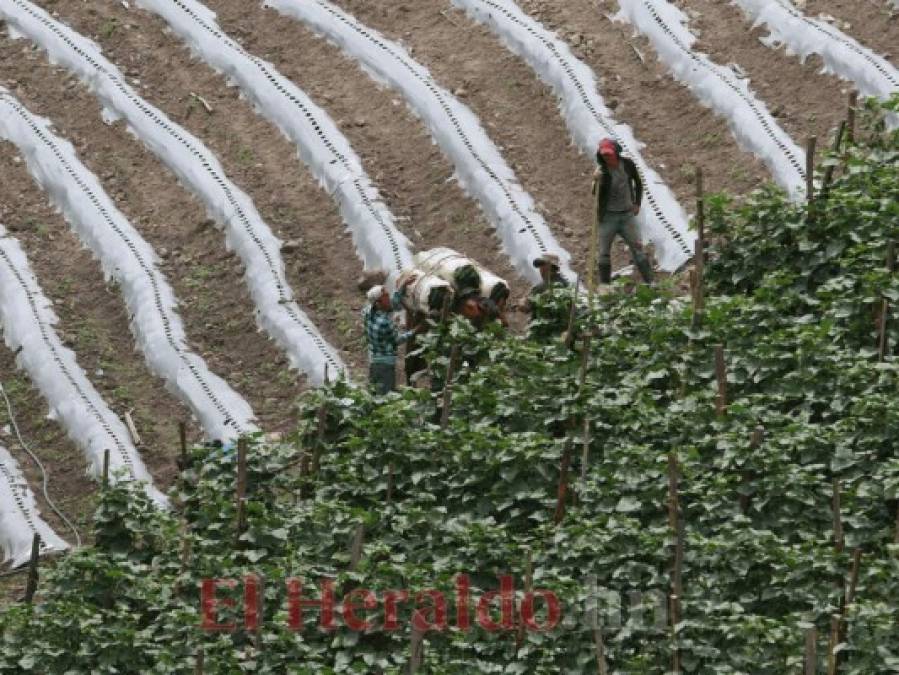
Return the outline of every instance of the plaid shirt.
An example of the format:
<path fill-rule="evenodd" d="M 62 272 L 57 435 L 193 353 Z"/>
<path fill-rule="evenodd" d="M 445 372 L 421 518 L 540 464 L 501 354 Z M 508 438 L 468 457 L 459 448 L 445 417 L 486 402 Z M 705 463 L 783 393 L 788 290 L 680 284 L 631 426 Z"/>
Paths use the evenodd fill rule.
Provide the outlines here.
<path fill-rule="evenodd" d="M 368 346 L 370 363 L 394 364 L 396 359 L 396 347 L 407 340 L 413 335 L 414 331 L 399 333 L 391 318 L 390 313 L 375 307 L 371 304 L 367 304 L 362 311 L 366 339 Z M 401 295 L 398 290 L 392 297 L 392 310 L 399 309 Z"/>

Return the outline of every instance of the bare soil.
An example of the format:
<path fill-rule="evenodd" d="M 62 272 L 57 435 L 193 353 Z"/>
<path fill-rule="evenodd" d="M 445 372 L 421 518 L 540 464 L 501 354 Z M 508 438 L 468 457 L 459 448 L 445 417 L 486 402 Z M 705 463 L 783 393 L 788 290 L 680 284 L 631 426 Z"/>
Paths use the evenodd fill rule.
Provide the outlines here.
<path fill-rule="evenodd" d="M 361 377 L 365 359 L 358 314 L 362 302 L 354 283 L 362 268 L 335 204 L 296 157 L 296 148 L 208 66 L 192 58 L 183 42 L 152 14 L 106 0 L 43 0 L 40 4 L 81 33 L 95 39 L 145 98 L 201 139 L 218 156 L 231 179 L 251 196 L 264 220 L 292 247 L 285 257 L 289 279 L 303 309 Z M 104 125 L 95 98 L 26 41 L 13 41 L 0 37 L 0 79 L 34 112 L 51 118 L 138 230 L 164 258 L 163 269 L 181 301 L 180 311 L 191 342 L 212 368 L 252 403 L 266 431 L 285 431 L 294 425 L 292 400 L 306 387 L 274 344 L 257 329 L 240 262 L 225 250 L 223 235 L 207 217 L 202 205 L 120 124 Z M 258 0 L 209 0 L 223 28 L 249 51 L 271 61 L 338 122 L 413 245 L 419 249 L 446 244 L 478 259 L 515 283 L 518 298 L 528 289 L 514 273 L 479 205 L 460 190 L 453 168 L 400 96 L 376 83 L 351 59 L 292 19 L 262 7 Z M 491 33 L 444 0 L 337 0 L 337 4 L 392 39 L 401 41 L 435 78 L 472 108 L 581 272 L 585 272 L 591 215 L 589 188 L 593 162 L 573 145 L 552 92 Z M 161 487 L 171 482 L 177 450 L 176 420 L 189 417 L 186 409 L 163 388 L 135 351 L 123 302 L 35 184 L 11 145 L 0 143 L 0 218 L 26 248 L 44 291 L 54 300 L 63 336 L 98 389 L 118 414 L 131 409 L 143 438 L 142 455 Z M 597 73 L 599 90 L 619 121 L 632 125 L 646 158 L 692 211 L 695 167 L 702 166 L 707 190 L 745 193 L 769 179 L 764 165 L 736 145 L 726 122 L 698 103 L 686 88 L 673 80 L 646 40 L 635 36 L 632 26 L 609 19 L 619 9 L 613 0 L 521 0 L 523 8 L 561 36 Z M 805 62 L 764 47 L 739 10 L 724 0 L 679 0 L 700 39 L 696 47 L 721 64 L 735 63 L 798 144 L 811 134 L 827 140 L 845 109 L 846 82 L 822 74 L 815 58 Z M 83 459 L 58 424 L 45 420 L 46 406 L 6 350 L 0 350 L 0 377 L 12 398 L 21 428 L 51 470 L 51 495 L 84 526 L 94 485 L 84 476 Z M 807 14 L 829 13 L 844 30 L 880 53 L 894 51 L 899 39 L 898 13 L 882 0 L 806 0 Z M 34 468 L 11 438 L 0 436 L 25 469 L 34 490 L 39 484 Z M 614 253 L 616 266 L 629 262 L 622 244 Z M 60 533 L 65 530 L 42 503 L 42 511 Z"/>

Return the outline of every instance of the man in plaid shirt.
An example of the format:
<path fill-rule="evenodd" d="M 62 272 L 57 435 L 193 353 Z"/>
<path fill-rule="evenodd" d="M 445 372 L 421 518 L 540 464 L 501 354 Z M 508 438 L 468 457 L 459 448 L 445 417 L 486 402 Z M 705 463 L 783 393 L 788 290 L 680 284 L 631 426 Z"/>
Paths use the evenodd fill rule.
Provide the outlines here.
<path fill-rule="evenodd" d="M 384 394 L 395 389 L 396 346 L 406 341 L 414 334 L 414 330 L 399 333 L 391 317 L 391 312 L 401 309 L 401 299 L 408 285 L 416 279 L 411 275 L 391 297 L 384 286 L 378 285 L 371 288 L 367 293 L 367 302 L 362 311 L 362 315 L 369 355 L 369 379 L 378 394 Z"/>

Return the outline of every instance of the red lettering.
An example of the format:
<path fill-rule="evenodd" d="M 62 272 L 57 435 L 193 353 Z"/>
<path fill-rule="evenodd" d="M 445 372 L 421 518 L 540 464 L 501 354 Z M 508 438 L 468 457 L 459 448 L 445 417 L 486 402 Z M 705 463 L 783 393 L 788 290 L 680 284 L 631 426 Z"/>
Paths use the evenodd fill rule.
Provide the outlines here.
<path fill-rule="evenodd" d="M 204 579 L 201 583 L 201 613 L 202 617 L 201 628 L 208 631 L 227 632 L 235 632 L 237 623 L 217 623 L 217 609 L 221 607 L 234 607 L 235 603 L 234 599 L 217 599 L 215 595 L 218 588 L 234 589 L 238 583 L 233 579 Z"/>
<path fill-rule="evenodd" d="M 383 629 L 386 631 L 395 631 L 399 629 L 397 606 L 397 602 L 406 602 L 408 599 L 408 592 L 404 590 L 397 591 L 391 590 L 384 593 L 384 622 Z"/>
<path fill-rule="evenodd" d="M 455 585 L 456 589 L 456 628 L 462 631 L 467 631 L 470 627 L 469 607 L 470 595 L 470 581 L 468 575 L 461 574 L 456 577 Z"/>
<path fill-rule="evenodd" d="M 521 615 L 528 629 L 534 631 L 549 631 L 555 628 L 559 623 L 561 616 L 561 606 L 557 596 L 554 592 L 542 589 L 526 593 L 522 602 Z M 546 604 L 547 612 L 546 621 L 542 626 L 536 622 L 534 608 L 535 596 L 539 596 L 543 598 Z"/>
<path fill-rule="evenodd" d="M 302 600 L 302 582 L 295 578 L 291 578 L 286 581 L 288 592 L 288 626 L 291 631 L 299 632 L 303 630 L 302 609 L 308 607 L 318 608 L 321 612 L 319 626 L 322 631 L 331 631 L 337 629 L 334 620 L 334 580 L 325 578 L 320 581 L 321 600 Z"/>
<path fill-rule="evenodd" d="M 480 598 L 477 609 L 477 618 L 481 627 L 490 632 L 496 632 L 502 630 L 511 630 L 514 626 L 514 581 L 512 576 L 506 575 L 499 577 L 500 590 L 487 592 Z M 490 606 L 496 597 L 500 597 L 501 605 L 501 622 L 494 621 L 490 614 Z"/>
<path fill-rule="evenodd" d="M 420 606 L 424 598 L 431 598 L 431 603 L 423 609 L 417 609 L 413 614 L 412 619 L 412 623 L 415 630 L 423 633 L 432 630 L 441 631 L 447 629 L 447 609 L 445 597 L 440 591 L 431 589 L 420 592 L 416 596 L 416 601 Z"/>
<path fill-rule="evenodd" d="M 356 609 L 363 609 L 370 610 L 377 607 L 377 600 L 375 594 L 366 589 L 354 589 L 345 595 L 343 602 L 343 616 L 345 624 L 350 630 L 357 631 L 366 631 L 372 629 L 375 623 L 365 620 L 360 620 L 356 614 Z M 355 596 L 361 596 L 362 602 L 361 606 L 354 601 Z"/>

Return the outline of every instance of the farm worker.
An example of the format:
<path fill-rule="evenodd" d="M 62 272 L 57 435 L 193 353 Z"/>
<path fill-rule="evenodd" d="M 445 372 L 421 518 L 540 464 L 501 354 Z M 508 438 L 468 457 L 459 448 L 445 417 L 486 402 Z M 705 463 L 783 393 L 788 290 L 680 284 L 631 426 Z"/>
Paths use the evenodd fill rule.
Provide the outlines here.
<path fill-rule="evenodd" d="M 598 166 L 594 174 L 593 190 L 596 200 L 599 248 L 598 267 L 600 283 L 611 282 L 611 247 L 616 235 L 620 235 L 628 246 L 634 262 L 646 283 L 652 283 L 653 271 L 637 237 L 635 217 L 640 211 L 643 189 L 636 166 L 631 159 L 621 156 L 621 144 L 607 137 L 599 143 L 596 157 Z"/>
<path fill-rule="evenodd" d="M 554 254 L 545 254 L 533 260 L 532 264 L 539 272 L 542 280 L 532 288 L 527 299 L 523 304 L 521 308 L 528 313 L 533 314 L 535 310 L 535 304 L 533 299 L 554 287 L 557 288 L 566 287 L 568 284 L 560 272 L 561 266 L 561 262 L 558 256 Z"/>
<path fill-rule="evenodd" d="M 411 274 L 394 293 L 392 297 L 383 285 L 375 285 L 366 292 L 367 301 L 362 311 L 362 315 L 369 356 L 369 379 L 378 394 L 384 394 L 395 389 L 396 347 L 410 338 L 416 331 L 411 330 L 400 333 L 392 321 L 391 313 L 400 309 L 402 297 L 408 287 L 416 278 Z"/>

